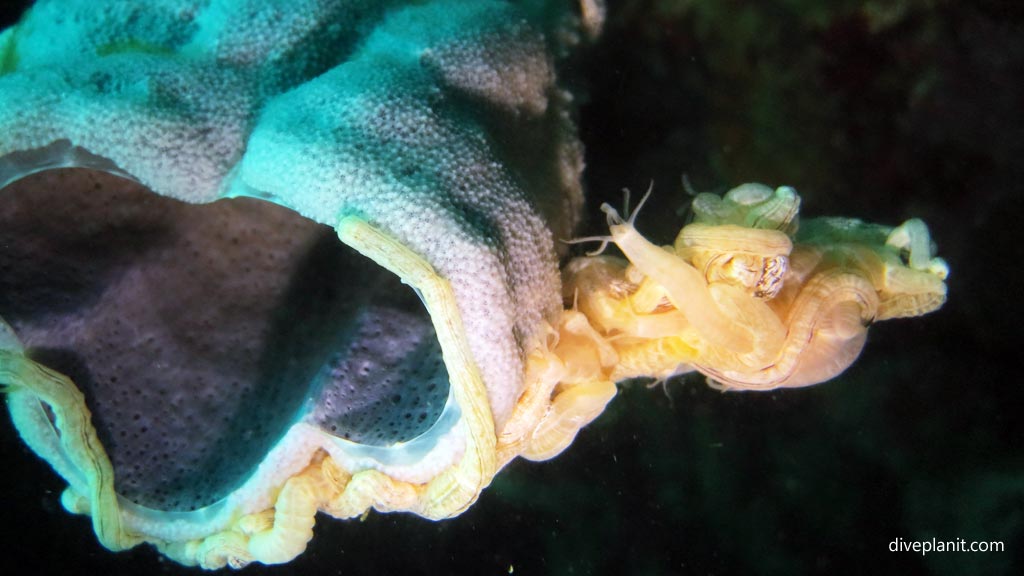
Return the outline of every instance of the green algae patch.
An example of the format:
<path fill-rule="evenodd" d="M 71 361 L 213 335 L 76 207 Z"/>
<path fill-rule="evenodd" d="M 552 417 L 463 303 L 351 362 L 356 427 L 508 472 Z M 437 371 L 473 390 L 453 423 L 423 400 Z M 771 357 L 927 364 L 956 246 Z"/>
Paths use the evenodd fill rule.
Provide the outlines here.
<path fill-rule="evenodd" d="M 19 59 L 17 52 L 17 42 L 16 38 L 17 27 L 12 27 L 0 33 L 0 76 L 13 72 L 17 67 Z"/>

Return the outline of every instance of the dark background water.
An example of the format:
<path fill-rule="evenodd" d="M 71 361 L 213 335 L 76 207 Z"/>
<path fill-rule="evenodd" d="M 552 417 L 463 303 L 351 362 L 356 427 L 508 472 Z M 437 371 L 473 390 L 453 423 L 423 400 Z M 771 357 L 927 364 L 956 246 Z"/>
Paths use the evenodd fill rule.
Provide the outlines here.
<path fill-rule="evenodd" d="M 457 519 L 436 523 L 405 515 L 372 514 L 363 522 L 320 519 L 308 551 L 286 567 L 248 567 L 247 574 L 838 574 L 1019 574 L 1024 566 L 1024 448 L 1021 328 L 1024 291 L 1024 194 L 1024 4 L 1019 2 L 847 1 L 625 0 L 611 3 L 605 35 L 568 70 L 579 81 L 581 134 L 587 147 L 588 214 L 592 232 L 601 232 L 600 201 L 619 202 L 623 185 L 639 191 L 654 180 L 656 193 L 637 224 L 650 237 L 666 243 L 685 220 L 676 212 L 688 202 L 679 180 L 686 173 L 697 189 L 721 191 L 746 181 L 793 185 L 802 193 L 804 216 L 841 214 L 894 225 L 911 216 L 925 219 L 951 269 L 949 302 L 925 318 L 876 324 L 861 359 L 837 380 L 807 389 L 756 394 L 718 393 L 696 377 L 680 378 L 659 389 L 631 384 L 561 457 L 545 463 L 512 462 L 473 507 Z M 115 555 L 98 546 L 86 519 L 65 514 L 57 501 L 64 484 L 19 442 L 6 417 L 0 427 L 0 572 L 19 575 L 57 569 L 66 574 L 194 573 L 164 560 L 146 547 Z M 1006 552 L 986 553 L 890 553 L 890 541 L 932 539 L 1005 541 Z M 4 26 L 20 11 L 17 3 L 3 7 Z"/>

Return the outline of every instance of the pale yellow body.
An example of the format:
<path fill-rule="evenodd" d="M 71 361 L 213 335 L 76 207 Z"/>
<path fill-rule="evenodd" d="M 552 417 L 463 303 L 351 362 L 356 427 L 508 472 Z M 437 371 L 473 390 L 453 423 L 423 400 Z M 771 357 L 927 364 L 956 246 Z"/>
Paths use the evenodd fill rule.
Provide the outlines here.
<path fill-rule="evenodd" d="M 571 263 L 566 272 L 566 293 L 574 296 L 574 306 L 587 316 L 596 330 L 620 357 L 610 376 L 614 380 L 645 376 L 660 378 L 696 370 L 726 389 L 763 389 L 803 386 L 831 379 L 851 364 L 862 350 L 868 325 L 877 320 L 922 314 L 940 307 L 945 298 L 946 264 L 932 255 L 927 229 L 920 220 L 912 220 L 893 230 L 846 219 L 824 219 L 807 223 L 812 231 L 805 240 L 796 236 L 799 199 L 789 187 L 773 191 L 757 185 L 744 185 L 721 198 L 701 194 L 694 202 L 695 222 L 683 228 L 673 246 L 656 246 L 639 234 L 633 224 L 607 206 L 612 240 L 629 260 L 601 256 Z"/>

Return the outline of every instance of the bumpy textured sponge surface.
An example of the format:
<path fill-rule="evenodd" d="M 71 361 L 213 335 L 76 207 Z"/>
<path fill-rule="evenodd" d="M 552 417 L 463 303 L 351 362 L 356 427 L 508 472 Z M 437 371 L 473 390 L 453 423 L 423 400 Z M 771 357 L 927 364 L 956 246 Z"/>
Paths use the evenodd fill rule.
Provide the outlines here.
<path fill-rule="evenodd" d="M 568 112 L 569 97 L 554 84 L 556 59 L 573 42 L 576 23 L 569 3 L 436 0 L 428 3 L 356 0 L 96 2 L 43 0 L 4 39 L 0 87 L 0 185 L 45 166 L 86 165 L 125 172 L 158 194 L 191 202 L 208 202 L 230 194 L 266 198 L 331 227 L 346 215 L 358 215 L 423 256 L 452 285 L 475 361 L 482 371 L 497 426 L 501 428 L 522 388 L 523 354 L 542 319 L 551 319 L 560 307 L 554 237 L 569 237 L 580 205 L 581 153 Z"/>
<path fill-rule="evenodd" d="M 309 418 L 321 428 L 347 440 L 373 446 L 389 446 L 396 442 L 408 441 L 427 431 L 436 421 L 448 400 L 449 377 L 434 330 L 425 314 L 396 307 L 369 306 L 357 313 L 357 318 L 349 327 L 351 334 L 344 347 L 336 351 L 325 364 L 317 381 L 318 389 Z"/>
<path fill-rule="evenodd" d="M 413 439 L 437 420 L 448 394 L 448 380 L 429 318 L 414 292 L 378 266 L 341 244 L 333 230 L 271 203 L 245 198 L 219 200 L 209 205 L 192 205 L 154 195 L 133 181 L 84 168 L 44 171 L 17 181 L 4 190 L 0 210 L 0 308 L 24 344 L 30 358 L 68 374 L 86 396 L 98 434 L 113 464 L 118 493 L 136 503 L 160 510 L 189 510 L 212 504 L 240 485 L 300 413 L 315 409 L 315 423 L 336 436 L 377 446 Z"/>

